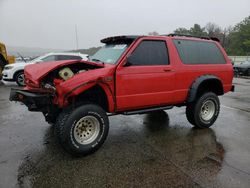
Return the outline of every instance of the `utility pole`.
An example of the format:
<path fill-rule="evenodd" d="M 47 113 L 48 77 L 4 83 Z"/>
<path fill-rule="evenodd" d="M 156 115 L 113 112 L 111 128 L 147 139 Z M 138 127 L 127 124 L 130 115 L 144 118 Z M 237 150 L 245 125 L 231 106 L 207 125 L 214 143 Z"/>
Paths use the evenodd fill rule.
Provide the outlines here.
<path fill-rule="evenodd" d="M 76 44 L 76 50 L 78 50 L 78 37 L 77 28 L 77 24 L 75 24 L 75 30 Z"/>

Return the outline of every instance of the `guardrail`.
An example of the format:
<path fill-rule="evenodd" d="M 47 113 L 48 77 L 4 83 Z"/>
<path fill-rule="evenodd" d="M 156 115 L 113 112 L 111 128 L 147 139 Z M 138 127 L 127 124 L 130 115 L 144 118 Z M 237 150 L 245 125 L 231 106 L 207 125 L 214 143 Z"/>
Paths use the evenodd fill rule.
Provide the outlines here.
<path fill-rule="evenodd" d="M 249 61 L 250 63 L 250 56 L 229 56 L 229 57 L 232 61 L 234 64 L 240 64 L 246 61 Z"/>

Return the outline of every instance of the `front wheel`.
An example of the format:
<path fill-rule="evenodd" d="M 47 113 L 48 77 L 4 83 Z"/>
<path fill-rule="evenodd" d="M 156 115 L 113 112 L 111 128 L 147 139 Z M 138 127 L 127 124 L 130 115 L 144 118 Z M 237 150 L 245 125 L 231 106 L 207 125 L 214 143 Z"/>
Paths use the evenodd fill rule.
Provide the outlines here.
<path fill-rule="evenodd" d="M 16 74 L 18 75 L 15 76 L 15 80 L 18 85 L 21 86 L 25 86 L 25 81 L 24 72 L 23 71 Z"/>
<path fill-rule="evenodd" d="M 202 128 L 207 128 L 213 125 L 217 118 L 219 114 L 220 108 L 220 104 L 219 99 L 217 95 L 211 92 L 208 92 L 199 97 L 196 101 L 187 105 L 186 112 L 186 116 L 189 122 L 195 126 L 195 127 Z"/>
<path fill-rule="evenodd" d="M 92 104 L 87 104 L 82 106 L 81 106 L 72 111 L 67 112 L 63 112 L 59 116 L 55 125 L 56 135 L 64 149 L 71 154 L 77 156 L 83 156 L 92 153 L 98 149 L 104 142 L 108 134 L 109 128 L 109 121 L 107 116 L 104 110 L 100 107 L 96 105 Z"/>

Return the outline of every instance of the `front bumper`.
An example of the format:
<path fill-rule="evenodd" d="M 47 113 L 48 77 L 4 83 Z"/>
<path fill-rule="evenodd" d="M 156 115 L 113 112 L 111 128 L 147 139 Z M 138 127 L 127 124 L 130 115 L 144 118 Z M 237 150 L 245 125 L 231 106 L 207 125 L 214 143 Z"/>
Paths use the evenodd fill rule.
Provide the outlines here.
<path fill-rule="evenodd" d="M 29 111 L 42 111 L 46 109 L 52 104 L 51 95 L 52 94 L 38 93 L 30 92 L 26 90 L 18 89 L 11 88 L 9 99 L 10 101 L 14 101 L 21 102 L 27 106 Z"/>
<path fill-rule="evenodd" d="M 11 72 L 7 70 L 3 70 L 2 75 L 3 80 L 8 81 L 14 81 L 14 80 L 13 76 Z"/>

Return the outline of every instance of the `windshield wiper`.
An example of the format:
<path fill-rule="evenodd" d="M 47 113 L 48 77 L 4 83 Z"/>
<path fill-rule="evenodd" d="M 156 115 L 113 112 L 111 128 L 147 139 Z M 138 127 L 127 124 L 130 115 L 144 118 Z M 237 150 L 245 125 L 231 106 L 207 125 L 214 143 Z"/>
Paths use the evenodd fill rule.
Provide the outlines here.
<path fill-rule="evenodd" d="M 27 63 L 25 59 L 21 54 L 17 52 L 17 53 L 25 63 Z"/>

